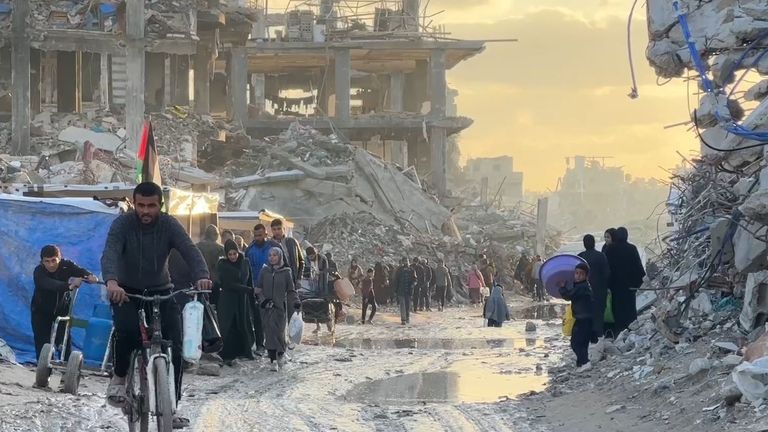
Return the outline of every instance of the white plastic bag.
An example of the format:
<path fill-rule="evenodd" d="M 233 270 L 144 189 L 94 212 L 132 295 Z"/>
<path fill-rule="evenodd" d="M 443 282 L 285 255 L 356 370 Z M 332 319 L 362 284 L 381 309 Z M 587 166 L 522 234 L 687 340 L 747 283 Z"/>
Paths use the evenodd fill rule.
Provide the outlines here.
<path fill-rule="evenodd" d="M 745 397 L 751 402 L 755 402 L 764 399 L 768 399 L 768 357 L 763 357 L 750 362 L 746 361 L 737 366 L 732 373 L 732 377 L 735 384 Z"/>
<path fill-rule="evenodd" d="M 288 328 L 289 345 L 289 349 L 293 349 L 301 343 L 303 333 L 303 329 L 304 325 L 301 312 L 296 311 L 292 316 L 289 323 Z"/>
<path fill-rule="evenodd" d="M 204 314 L 204 305 L 195 299 L 187 304 L 184 308 L 183 313 L 183 335 L 182 356 L 186 361 L 194 363 L 200 360 L 202 353 L 202 334 Z"/>

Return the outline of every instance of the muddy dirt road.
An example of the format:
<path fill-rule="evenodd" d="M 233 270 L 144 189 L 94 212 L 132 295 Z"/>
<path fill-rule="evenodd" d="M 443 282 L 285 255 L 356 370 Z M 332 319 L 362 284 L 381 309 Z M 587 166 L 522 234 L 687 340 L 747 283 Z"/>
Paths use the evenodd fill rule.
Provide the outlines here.
<path fill-rule="evenodd" d="M 313 326 L 306 326 L 304 344 L 291 353 L 292 359 L 282 372 L 271 372 L 266 360 L 244 361 L 233 367 L 225 367 L 221 377 L 188 376 L 185 380 L 185 397 L 180 407 L 181 414 L 192 419 L 192 430 L 197 432 L 279 430 L 306 431 L 424 431 L 437 430 L 460 431 L 539 431 L 526 420 L 526 412 L 515 399 L 522 394 L 543 389 L 547 383 L 547 369 L 559 362 L 565 348 L 558 319 L 551 319 L 560 311 L 553 305 L 524 310 L 513 309 L 516 319 L 500 329 L 483 327 L 479 309 L 463 308 L 413 315 L 411 325 L 403 327 L 394 313 L 378 313 L 375 325 L 340 325 L 334 340 L 325 330 L 319 335 L 312 335 Z M 32 373 L 22 369 L 0 372 L 0 431 L 33 431 L 128 430 L 118 413 L 103 403 L 104 379 L 88 378 L 84 380 L 83 395 L 76 397 L 30 389 Z M 525 332 L 526 316 L 538 326 L 535 332 Z"/>

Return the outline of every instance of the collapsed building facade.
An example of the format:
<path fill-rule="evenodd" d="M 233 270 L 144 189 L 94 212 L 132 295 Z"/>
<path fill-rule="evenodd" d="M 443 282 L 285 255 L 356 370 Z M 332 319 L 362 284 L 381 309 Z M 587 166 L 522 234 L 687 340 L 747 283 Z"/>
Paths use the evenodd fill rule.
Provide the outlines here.
<path fill-rule="evenodd" d="M 447 87 L 446 72 L 461 62 L 485 50 L 483 41 L 461 41 L 442 37 L 441 30 L 425 26 L 420 1 L 387 1 L 362 13 L 330 0 L 275 14 L 258 2 L 224 1 L 49 1 L 26 2 L 0 2 L 0 88 L 3 116 L 13 115 L 11 138 L 13 154 L 32 154 L 30 126 L 39 112 L 82 113 L 96 107 L 124 114 L 127 149 L 136 149 L 146 112 L 160 112 L 164 107 L 193 105 L 195 114 L 220 116 L 234 122 L 253 139 L 277 135 L 295 121 L 357 145 L 405 168 L 412 166 L 427 178 L 437 195 L 447 194 L 447 177 L 456 147 L 449 138 L 472 124 L 470 119 L 455 116 L 453 92 Z"/>
<path fill-rule="evenodd" d="M 458 115 L 455 89 L 448 88 L 446 74 L 450 69 L 484 51 L 485 42 L 456 40 L 442 27 L 432 26 L 425 3 L 415 0 L 371 2 L 289 2 L 287 9 L 276 11 L 259 1 L 187 0 L 121 1 L 106 0 L 16 1 L 0 0 L 0 180 L 4 192 L 33 195 L 43 190 L 65 190 L 71 185 L 124 186 L 135 181 L 136 152 L 145 119 L 152 123 L 164 186 L 218 193 L 221 210 L 258 212 L 266 208 L 295 221 L 298 234 L 343 260 L 362 255 L 395 263 L 405 251 L 444 258 L 459 269 L 481 250 L 490 251 L 503 268 L 536 238 L 535 218 L 517 211 L 489 211 L 486 205 L 450 212 L 462 199 L 449 196 L 448 178 L 460 174 L 457 135 L 473 122 Z M 483 232 L 481 218 L 505 231 L 504 241 L 492 239 Z M 332 228 L 344 225 L 355 227 L 341 240 Z"/>

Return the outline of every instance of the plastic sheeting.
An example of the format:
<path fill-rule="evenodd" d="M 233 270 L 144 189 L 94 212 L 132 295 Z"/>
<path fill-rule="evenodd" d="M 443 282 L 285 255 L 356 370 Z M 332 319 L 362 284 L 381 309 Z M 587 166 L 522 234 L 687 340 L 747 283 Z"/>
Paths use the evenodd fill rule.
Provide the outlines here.
<path fill-rule="evenodd" d="M 17 361 L 22 363 L 35 362 L 33 336 L 31 327 L 30 306 L 34 288 L 33 269 L 39 264 L 39 250 L 46 244 L 57 244 L 62 250 L 63 256 L 95 274 L 100 275 L 100 259 L 107 232 L 112 221 L 118 216 L 118 212 L 92 200 L 68 199 L 40 199 L 12 197 L 0 196 L 0 236 L 3 252 L 0 256 L 0 292 L 4 293 L 0 306 L 0 337 L 7 342 L 16 353 Z M 101 287 L 84 284 L 77 297 L 74 314 L 77 319 L 90 319 L 95 304 L 102 303 Z M 74 349 L 81 350 L 85 331 L 81 329 L 72 329 Z"/>

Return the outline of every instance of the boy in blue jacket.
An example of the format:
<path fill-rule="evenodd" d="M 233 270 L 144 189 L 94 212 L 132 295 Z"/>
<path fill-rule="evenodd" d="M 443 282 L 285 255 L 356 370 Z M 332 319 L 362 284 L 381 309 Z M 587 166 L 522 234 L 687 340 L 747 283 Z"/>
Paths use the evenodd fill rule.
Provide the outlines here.
<path fill-rule="evenodd" d="M 588 280 L 589 270 L 589 266 L 585 263 L 579 263 L 575 269 L 574 282 L 567 284 L 563 281 L 560 285 L 559 291 L 563 299 L 571 301 L 572 312 L 575 319 L 575 323 L 572 330 L 570 345 L 577 357 L 577 367 L 579 372 L 591 370 L 592 366 L 589 360 L 588 351 L 590 342 L 593 338 L 593 300 L 592 291 Z"/>

